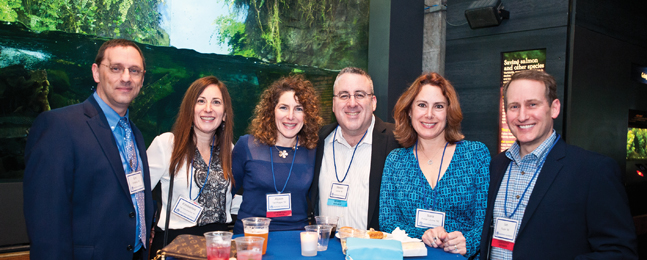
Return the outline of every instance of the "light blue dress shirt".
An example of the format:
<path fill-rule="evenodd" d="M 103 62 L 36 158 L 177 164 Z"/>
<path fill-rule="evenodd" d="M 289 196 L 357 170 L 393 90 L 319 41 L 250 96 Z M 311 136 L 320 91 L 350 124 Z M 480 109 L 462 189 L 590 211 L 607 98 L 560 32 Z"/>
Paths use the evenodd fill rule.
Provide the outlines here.
<path fill-rule="evenodd" d="M 125 155 L 125 131 L 120 127 L 118 127 L 118 122 L 122 117 L 100 98 L 96 92 L 92 95 L 99 105 L 105 115 L 114 137 L 119 150 L 123 168 L 126 174 L 130 174 L 132 170 L 127 161 Z M 140 222 L 138 217 L 137 220 L 134 252 L 136 252 L 142 247 L 142 242 L 139 238 L 140 225 L 145 224 Z M 135 194 L 130 194 L 132 202 L 134 206 L 136 216 L 139 216 L 139 211 L 136 201 Z M 139 165 L 142 165 L 141 157 L 138 149 L 135 148 Z M 135 147 L 137 147 L 136 141 L 133 135 L 132 139 L 134 143 Z M 124 117 L 128 120 L 129 112 L 127 111 Z M 141 166 L 143 172 L 143 166 L 142 167 Z"/>

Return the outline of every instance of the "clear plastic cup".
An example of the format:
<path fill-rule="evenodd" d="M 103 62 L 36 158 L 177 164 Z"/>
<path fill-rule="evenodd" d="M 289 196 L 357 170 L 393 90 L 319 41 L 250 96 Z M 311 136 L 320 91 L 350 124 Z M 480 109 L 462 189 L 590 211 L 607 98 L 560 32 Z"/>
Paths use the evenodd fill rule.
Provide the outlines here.
<path fill-rule="evenodd" d="M 328 244 L 330 237 L 332 226 L 328 225 L 308 225 L 304 227 L 306 231 L 316 232 L 318 236 L 318 242 L 317 251 L 326 251 L 328 246 Z"/>
<path fill-rule="evenodd" d="M 237 259 L 244 260 L 262 260 L 262 252 L 263 246 L 265 239 L 261 237 L 251 236 L 245 237 L 238 237 L 234 239 L 236 244 L 237 254 Z"/>
<path fill-rule="evenodd" d="M 213 231 L 204 233 L 206 241 L 207 257 L 208 260 L 227 260 L 230 258 L 231 246 L 231 240 L 233 233 L 224 231 Z"/>
<path fill-rule="evenodd" d="M 316 224 L 322 224 L 331 225 L 332 227 L 330 234 L 330 238 L 334 237 L 335 235 L 339 219 L 339 217 L 337 216 L 315 216 Z"/>
<path fill-rule="evenodd" d="M 346 254 L 347 247 L 346 242 L 346 238 L 351 237 L 362 238 L 366 238 L 366 231 L 354 229 L 340 229 L 339 232 L 340 239 L 343 253 Z"/>
<path fill-rule="evenodd" d="M 244 235 L 247 237 L 251 236 L 260 237 L 264 238 L 264 241 L 262 251 L 263 256 L 266 252 L 267 248 L 267 243 L 269 230 L 269 226 L 271 219 L 267 218 L 259 217 L 250 217 L 242 219 L 244 231 Z"/>
<path fill-rule="evenodd" d="M 301 232 L 300 235 L 301 241 L 301 252 L 302 256 L 315 256 L 317 255 L 318 247 L 318 238 L 319 236 L 317 232 L 307 231 L 305 232 Z"/>

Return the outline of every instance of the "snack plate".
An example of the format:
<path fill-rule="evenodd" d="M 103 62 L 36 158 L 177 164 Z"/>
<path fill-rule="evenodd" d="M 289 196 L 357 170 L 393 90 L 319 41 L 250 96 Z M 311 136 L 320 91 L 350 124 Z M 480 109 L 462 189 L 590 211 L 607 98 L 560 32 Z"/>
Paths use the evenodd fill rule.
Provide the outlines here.
<path fill-rule="evenodd" d="M 393 240 L 391 239 L 393 239 L 393 235 L 389 233 L 385 232 L 382 232 L 387 234 L 386 238 L 383 239 Z M 340 239 L 340 236 L 338 231 L 335 235 L 336 238 Z M 366 238 L 368 238 L 367 236 Z"/>
<path fill-rule="evenodd" d="M 427 251 L 425 246 L 424 246 L 420 248 L 411 249 L 407 249 L 403 248 L 404 257 L 412 257 L 427 256 Z M 404 243 L 421 243 L 421 240 L 416 238 L 410 238 Z M 393 235 L 389 233 L 383 232 L 387 234 L 386 238 L 383 239 L 393 240 Z M 340 240 L 340 236 L 338 232 L 334 235 Z"/>

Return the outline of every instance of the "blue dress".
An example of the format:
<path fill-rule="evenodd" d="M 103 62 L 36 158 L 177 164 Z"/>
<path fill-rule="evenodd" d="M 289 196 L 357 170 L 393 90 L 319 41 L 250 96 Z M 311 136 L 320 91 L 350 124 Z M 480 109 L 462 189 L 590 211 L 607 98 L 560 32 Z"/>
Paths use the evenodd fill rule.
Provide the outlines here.
<path fill-rule="evenodd" d="M 240 234 L 244 232 L 241 220 L 248 217 L 266 217 L 266 194 L 275 194 L 285 186 L 283 193 L 291 193 L 292 216 L 271 218 L 269 231 L 292 230 L 303 229 L 307 223 L 307 213 L 310 187 L 314 176 L 314 166 L 316 149 L 309 149 L 299 146 L 296 155 L 292 171 L 288 181 L 288 177 L 294 156 L 294 150 L 290 147 L 278 147 L 279 149 L 288 151 L 288 156 L 284 158 L 279 157 L 279 152 L 274 146 L 270 146 L 257 142 L 253 136 L 249 135 L 241 136 L 232 151 L 232 172 L 234 176 L 235 183 L 232 189 L 232 194 L 236 194 L 237 190 L 242 187 L 244 190 L 242 203 L 240 207 L 234 229 L 234 234 Z M 274 169 L 275 183 L 272 172 L 272 159 Z M 272 151 L 272 158 L 269 157 Z"/>
<path fill-rule="evenodd" d="M 416 209 L 430 209 L 443 212 L 446 214 L 444 227 L 447 232 L 460 231 L 466 239 L 467 249 L 466 257 L 476 254 L 479 250 L 481 234 L 487 203 L 487 196 L 489 181 L 489 171 L 490 155 L 488 149 L 483 143 L 472 141 L 462 141 L 457 143 L 455 151 L 448 168 L 433 190 L 420 169 L 412 147 L 395 149 L 389 155 L 386 160 L 382 179 L 380 199 L 380 226 L 382 231 L 391 232 L 397 227 L 407 232 L 410 237 L 421 238 L 426 229 L 415 227 Z"/>

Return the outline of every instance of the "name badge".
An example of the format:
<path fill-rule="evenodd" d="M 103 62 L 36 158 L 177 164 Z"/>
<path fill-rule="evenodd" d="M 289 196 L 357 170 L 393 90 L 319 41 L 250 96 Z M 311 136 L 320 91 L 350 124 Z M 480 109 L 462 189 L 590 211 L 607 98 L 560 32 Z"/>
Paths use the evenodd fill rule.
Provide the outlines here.
<path fill-rule="evenodd" d="M 196 223 L 203 209 L 203 207 L 196 202 L 188 200 L 182 197 L 179 197 L 178 201 L 173 209 L 173 213 L 186 220 L 192 223 Z"/>
<path fill-rule="evenodd" d="M 417 209 L 416 213 L 415 228 L 434 228 L 439 226 L 444 227 L 445 218 L 445 214 L 444 212 L 429 210 L 421 209 Z"/>
<path fill-rule="evenodd" d="M 516 239 L 516 235 L 518 223 L 518 221 L 506 218 L 497 218 L 495 221 L 494 232 L 492 242 L 492 246 L 495 247 L 504 249 L 512 251 L 514 246 L 514 243 Z"/>
<path fill-rule="evenodd" d="M 338 183 L 333 183 L 332 185 L 330 194 L 327 203 L 327 205 L 334 206 L 347 207 L 347 203 L 349 186 L 350 185 Z"/>
<path fill-rule="evenodd" d="M 266 200 L 267 210 L 266 217 L 270 218 L 292 216 L 291 203 L 291 193 L 282 193 L 280 194 L 266 194 Z"/>
<path fill-rule="evenodd" d="M 126 175 L 127 181 L 129 188 L 130 194 L 134 194 L 138 192 L 142 191 L 145 189 L 142 172 L 140 171 L 136 171 Z"/>

